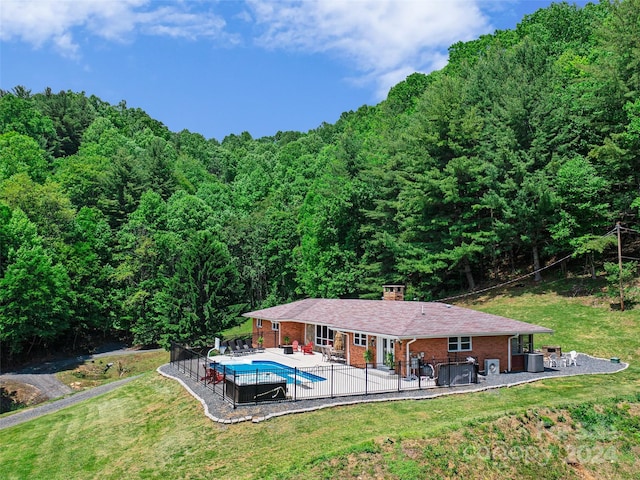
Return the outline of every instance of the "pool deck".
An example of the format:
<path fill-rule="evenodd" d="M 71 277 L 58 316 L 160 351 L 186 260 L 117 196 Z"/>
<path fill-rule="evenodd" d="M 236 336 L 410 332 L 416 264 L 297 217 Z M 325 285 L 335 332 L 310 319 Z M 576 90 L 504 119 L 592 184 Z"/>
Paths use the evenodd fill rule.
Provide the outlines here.
<path fill-rule="evenodd" d="M 311 354 L 305 354 L 301 352 L 295 352 L 292 354 L 284 354 L 282 348 L 268 348 L 263 351 L 242 355 L 220 355 L 208 358 L 212 361 L 227 365 L 232 365 L 235 363 L 249 363 L 254 360 L 265 361 L 273 361 L 290 367 L 305 368 L 315 367 L 321 365 L 329 365 L 333 364 L 322 360 L 322 354 L 318 352 Z"/>
<path fill-rule="evenodd" d="M 361 369 L 323 361 L 321 354 L 305 355 L 300 352 L 285 355 L 281 349 L 266 349 L 265 351 L 236 357 L 224 356 L 211 357 L 212 361 L 235 363 L 249 363 L 254 360 L 268 360 L 292 367 L 298 367 L 327 378 L 327 373 L 333 371 L 333 393 L 323 390 L 323 382 L 313 382 L 295 390 L 296 394 L 295 401 L 286 401 L 233 406 L 199 382 L 184 375 L 169 364 L 161 366 L 158 370 L 162 375 L 176 380 L 203 405 L 206 416 L 215 422 L 226 424 L 250 421 L 256 423 L 287 414 L 302 413 L 332 407 L 374 402 L 400 400 L 423 400 L 448 395 L 476 392 L 528 383 L 556 377 L 595 374 L 612 374 L 626 369 L 629 365 L 622 362 L 617 364 L 607 360 L 579 353 L 577 366 L 553 368 L 545 368 L 545 372 L 533 373 L 528 372 L 506 373 L 478 377 L 479 383 L 449 387 L 436 387 L 431 379 L 422 378 L 418 389 L 418 379 L 409 381 L 396 375 Z M 361 379 L 367 374 L 369 385 L 367 394 L 343 396 L 345 392 L 352 392 L 354 383 Z M 401 381 L 402 391 L 390 391 Z M 336 364 L 341 368 L 331 369 Z M 376 393 L 376 388 L 385 393 Z M 410 382 L 415 382 L 415 389 Z"/>
<path fill-rule="evenodd" d="M 249 364 L 254 361 L 269 361 L 278 363 L 291 368 L 299 368 L 306 372 L 332 381 L 307 381 L 301 378 L 298 388 L 293 389 L 289 387 L 289 396 L 297 400 L 350 395 L 359 392 L 370 394 L 399 390 L 400 383 L 402 390 L 436 387 L 435 380 L 426 377 L 407 379 L 393 373 L 372 368 L 367 369 L 352 367 L 339 362 L 330 362 L 323 360 L 322 353 L 306 354 L 297 351 L 292 354 L 284 354 L 282 349 L 274 348 L 259 352 L 236 357 L 222 356 L 209 357 L 212 362 L 217 362 L 222 365 Z"/>

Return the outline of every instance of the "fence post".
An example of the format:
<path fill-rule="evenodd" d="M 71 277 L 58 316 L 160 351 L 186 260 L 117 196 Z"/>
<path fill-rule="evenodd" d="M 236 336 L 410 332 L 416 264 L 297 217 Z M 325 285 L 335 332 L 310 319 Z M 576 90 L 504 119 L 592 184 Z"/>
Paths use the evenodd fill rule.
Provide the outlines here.
<path fill-rule="evenodd" d="M 368 363 L 365 363 L 365 396 L 368 395 Z"/>
<path fill-rule="evenodd" d="M 297 399 L 297 376 L 298 368 L 296 367 L 294 367 L 294 373 L 293 392 L 293 401 L 296 401 Z"/>
<path fill-rule="evenodd" d="M 204 376 L 202 377 L 203 381 L 203 384 L 206 390 L 207 382 L 207 364 L 205 361 L 203 364 L 204 372 Z"/>
<path fill-rule="evenodd" d="M 235 386 L 233 390 L 234 390 L 233 392 L 234 394 L 232 400 L 233 409 L 235 410 L 236 408 L 235 392 L 237 389 L 237 375 L 235 371 L 234 370 L 233 377 L 233 382 Z"/>
<path fill-rule="evenodd" d="M 334 398 L 334 366 L 332 363 L 331 368 L 331 373 L 330 392 L 331 398 Z"/>
<path fill-rule="evenodd" d="M 226 381 L 227 369 L 226 365 L 222 365 L 223 370 L 223 374 L 224 382 L 222 389 L 222 395 L 223 401 L 225 400 L 226 392 Z"/>

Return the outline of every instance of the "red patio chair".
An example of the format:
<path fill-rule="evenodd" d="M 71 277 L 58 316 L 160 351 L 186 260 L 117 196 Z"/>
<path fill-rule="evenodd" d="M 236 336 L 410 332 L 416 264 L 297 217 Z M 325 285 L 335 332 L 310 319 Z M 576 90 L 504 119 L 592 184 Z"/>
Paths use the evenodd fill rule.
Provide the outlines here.
<path fill-rule="evenodd" d="M 313 346 L 312 342 L 307 343 L 309 344 L 304 345 L 301 347 L 303 354 L 313 354 Z"/>
<path fill-rule="evenodd" d="M 216 370 L 214 370 L 214 377 L 213 382 L 209 382 L 212 383 L 217 384 L 223 381 L 224 381 L 225 377 L 224 375 Z"/>
<path fill-rule="evenodd" d="M 224 375 L 213 368 L 208 367 L 207 368 L 205 364 L 205 376 L 200 379 L 202 381 L 206 381 L 209 385 L 210 383 L 217 384 L 224 380 Z"/>

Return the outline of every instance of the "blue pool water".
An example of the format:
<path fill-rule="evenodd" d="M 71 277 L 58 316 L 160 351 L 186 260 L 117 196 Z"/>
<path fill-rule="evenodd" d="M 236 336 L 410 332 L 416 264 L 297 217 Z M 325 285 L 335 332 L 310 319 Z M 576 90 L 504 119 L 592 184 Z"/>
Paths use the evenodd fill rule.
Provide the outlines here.
<path fill-rule="evenodd" d="M 211 367 L 215 368 L 219 371 L 223 371 L 228 375 L 236 374 L 241 375 L 267 373 L 272 373 L 285 378 L 289 384 L 305 382 L 317 382 L 327 380 L 320 376 L 286 366 L 277 362 L 264 360 L 255 360 L 250 363 L 244 363 L 220 364 L 215 362 L 211 363 Z"/>

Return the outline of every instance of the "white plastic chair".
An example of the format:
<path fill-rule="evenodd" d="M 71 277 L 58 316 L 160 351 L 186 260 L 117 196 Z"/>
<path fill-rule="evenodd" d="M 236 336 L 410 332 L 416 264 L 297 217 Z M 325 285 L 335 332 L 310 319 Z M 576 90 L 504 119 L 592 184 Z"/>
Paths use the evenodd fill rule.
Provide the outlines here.
<path fill-rule="evenodd" d="M 572 365 L 577 366 L 577 352 L 575 351 L 570 351 L 569 354 L 568 360 L 568 364 L 566 365 L 570 366 Z"/>
<path fill-rule="evenodd" d="M 549 355 L 549 368 L 555 367 L 556 369 L 558 366 L 558 362 L 557 355 L 553 353 Z"/>

